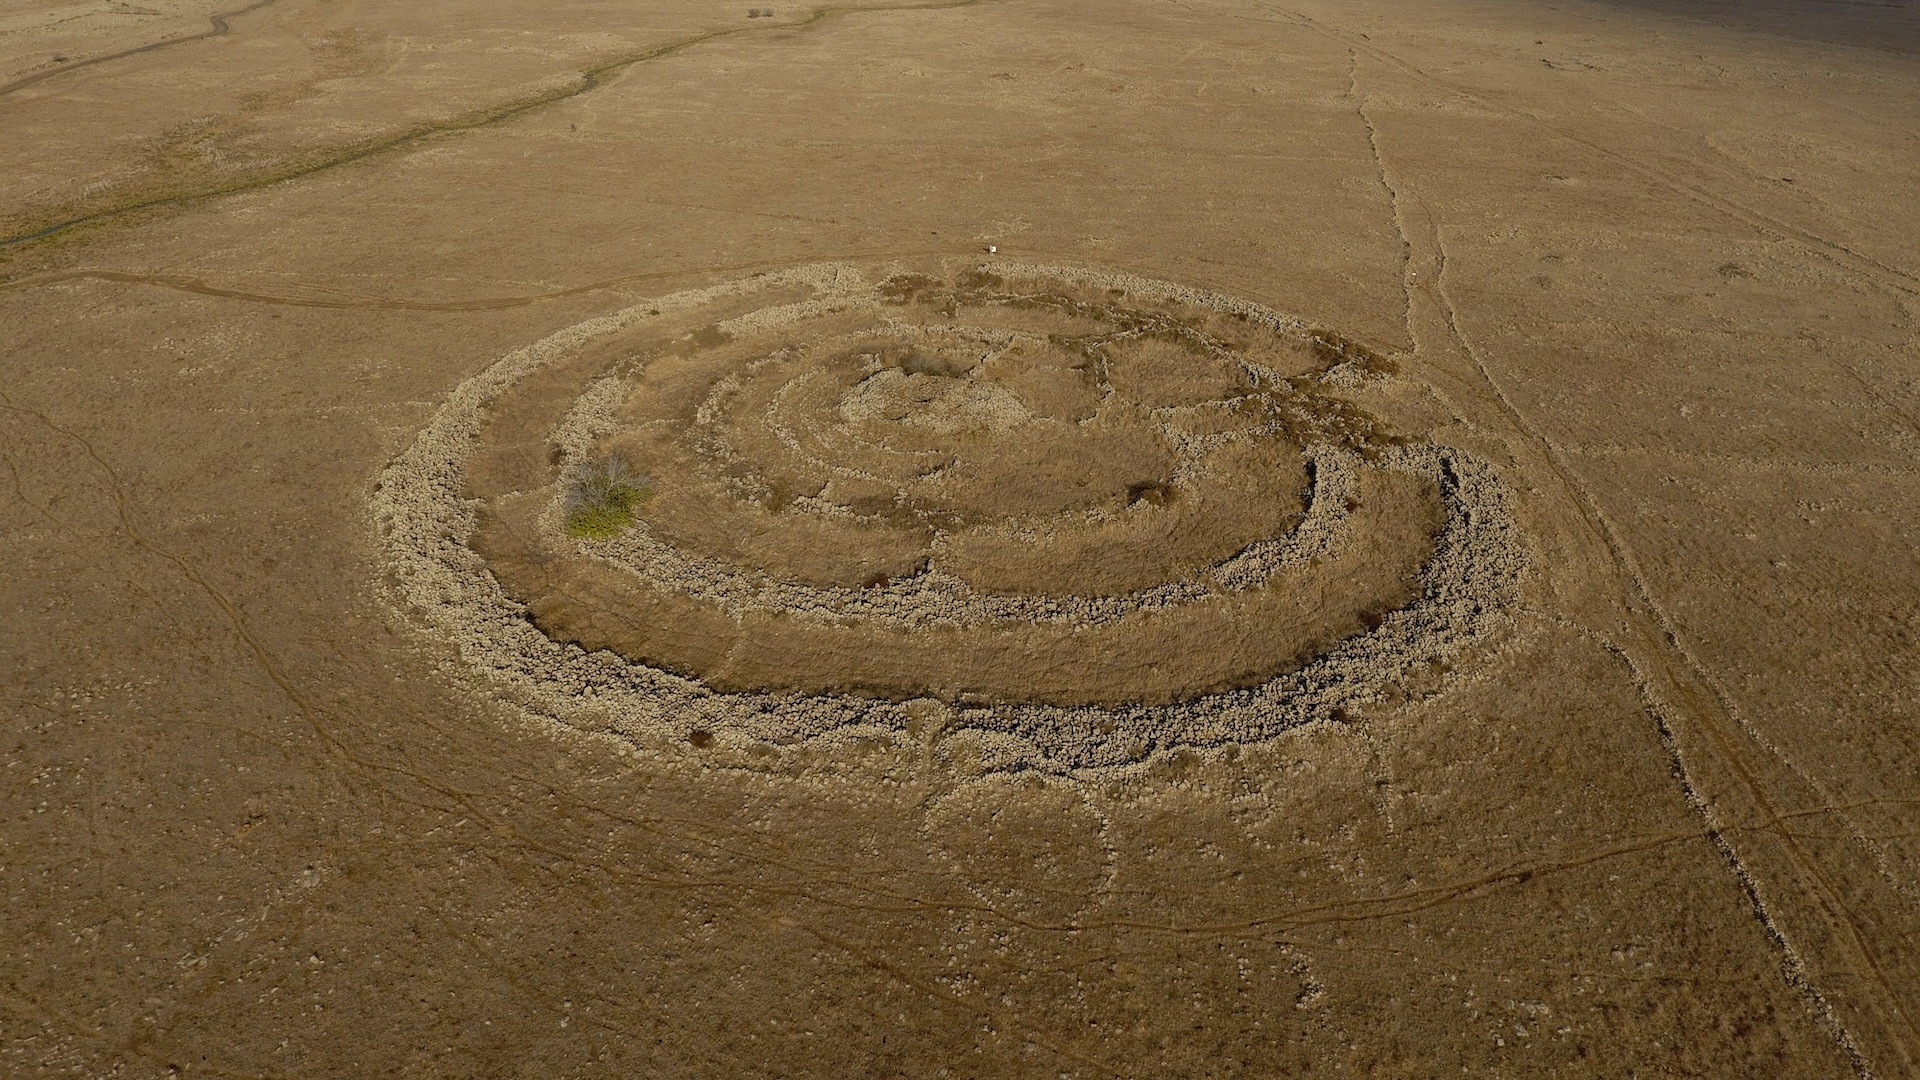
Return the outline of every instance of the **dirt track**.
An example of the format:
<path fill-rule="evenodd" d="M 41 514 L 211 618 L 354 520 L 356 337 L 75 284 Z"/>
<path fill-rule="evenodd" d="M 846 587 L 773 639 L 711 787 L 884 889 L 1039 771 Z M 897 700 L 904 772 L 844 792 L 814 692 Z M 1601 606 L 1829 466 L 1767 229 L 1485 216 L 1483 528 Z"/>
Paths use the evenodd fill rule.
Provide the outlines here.
<path fill-rule="evenodd" d="M 1571 3 L 1024 3 L 748 8 L 714 3 L 384 6 L 282 0 L 254 8 L 0 8 L 0 605 L 0 904 L 0 1074 L 106 1076 L 1905 1076 L 1920 1073 L 1920 741 L 1917 718 L 1920 209 L 1920 23 L 1907 9 Z M 553 529 L 556 486 L 583 453 L 644 457 L 662 491 L 629 537 L 595 548 Z M 1010 293 L 892 303 L 882 283 L 919 273 L 951 291 L 984 272 Z M 1499 538 L 1476 592 L 1437 585 L 1464 536 Z M 1205 332 L 1206 347 L 1085 341 L 1165 317 Z M 1020 289 L 1124 308 L 1112 326 L 1078 309 L 1000 311 Z M 1243 308 L 1286 330 L 1270 343 L 1221 313 Z M 764 314 L 804 303 L 849 304 L 814 322 Z"/>

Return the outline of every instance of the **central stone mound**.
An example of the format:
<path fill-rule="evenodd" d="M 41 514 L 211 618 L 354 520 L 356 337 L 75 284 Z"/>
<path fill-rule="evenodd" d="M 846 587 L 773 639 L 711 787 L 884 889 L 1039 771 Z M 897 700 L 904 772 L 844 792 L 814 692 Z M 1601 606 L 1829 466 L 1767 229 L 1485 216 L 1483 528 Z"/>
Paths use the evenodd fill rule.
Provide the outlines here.
<path fill-rule="evenodd" d="M 667 297 L 574 328 L 505 358 L 461 388 L 384 478 L 375 505 L 402 595 L 514 700 L 556 719 L 601 729 L 788 742 L 847 728 L 901 730 L 942 709 L 941 731 L 977 731 L 991 760 L 1084 768 L 1136 760 L 1157 747 L 1254 740 L 1372 699 L 1410 667 L 1439 665 L 1485 635 L 1512 598 L 1521 563 L 1498 478 L 1470 455 L 1392 432 L 1352 401 L 1351 388 L 1391 377 L 1391 365 L 1349 342 L 1253 304 L 1125 275 L 1008 264 L 867 270 L 833 263 Z"/>

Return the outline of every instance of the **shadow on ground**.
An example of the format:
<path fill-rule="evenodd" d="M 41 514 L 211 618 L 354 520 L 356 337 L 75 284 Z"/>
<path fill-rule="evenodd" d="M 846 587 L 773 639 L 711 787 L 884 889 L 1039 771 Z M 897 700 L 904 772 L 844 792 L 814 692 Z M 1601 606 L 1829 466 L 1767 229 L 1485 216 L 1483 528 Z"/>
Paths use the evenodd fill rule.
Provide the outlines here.
<path fill-rule="evenodd" d="M 1596 0 L 1607 6 L 1710 23 L 1720 26 L 1800 40 L 1876 49 L 1907 54 L 1920 54 L 1920 5 L 1904 0 L 1696 0 Z"/>

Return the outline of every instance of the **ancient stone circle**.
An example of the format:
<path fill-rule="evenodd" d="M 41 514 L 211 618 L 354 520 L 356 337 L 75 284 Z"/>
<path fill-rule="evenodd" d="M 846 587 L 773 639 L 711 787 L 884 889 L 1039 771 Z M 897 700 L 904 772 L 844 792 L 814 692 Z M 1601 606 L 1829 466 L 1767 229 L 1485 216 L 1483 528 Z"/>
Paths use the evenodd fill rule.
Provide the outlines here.
<path fill-rule="evenodd" d="M 1507 620 L 1524 564 L 1505 489 L 1490 465 L 1458 449 L 1395 433 L 1345 391 L 1393 376 L 1392 364 L 1349 341 L 1253 303 L 1123 274 L 998 262 L 912 266 L 812 265 L 657 298 L 514 351 L 460 386 L 378 483 L 373 510 L 396 602 L 459 651 L 473 685 L 551 721 L 637 738 L 790 746 L 835 733 L 964 732 L 1000 768 L 1071 772 L 1124 766 L 1170 748 L 1252 743 L 1313 722 L 1338 722 L 1418 669 L 1465 664 Z M 614 467 L 643 480 L 648 497 L 612 535 L 579 535 L 567 522 L 584 471 Z"/>

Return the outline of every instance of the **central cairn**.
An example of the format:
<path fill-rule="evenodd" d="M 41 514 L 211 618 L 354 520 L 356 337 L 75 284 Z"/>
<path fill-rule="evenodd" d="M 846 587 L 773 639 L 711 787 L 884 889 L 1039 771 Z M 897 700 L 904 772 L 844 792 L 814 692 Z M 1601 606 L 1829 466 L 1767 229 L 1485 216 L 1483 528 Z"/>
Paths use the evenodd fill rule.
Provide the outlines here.
<path fill-rule="evenodd" d="M 1348 342 L 1254 305 L 1123 275 L 995 264 L 870 272 L 844 266 L 811 267 L 664 298 L 573 329 L 507 358 L 463 387 L 382 481 L 376 507 L 403 594 L 516 700 L 553 719 L 614 731 L 791 742 L 847 728 L 896 730 L 936 710 L 947 730 L 980 732 L 1010 767 L 1093 768 L 1136 761 L 1164 746 L 1254 741 L 1367 701 L 1407 666 L 1451 657 L 1485 634 L 1512 598 L 1520 563 L 1501 487 L 1488 468 L 1458 451 L 1399 437 L 1339 392 L 1391 374 L 1390 365 Z"/>

